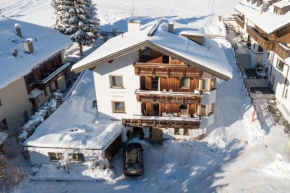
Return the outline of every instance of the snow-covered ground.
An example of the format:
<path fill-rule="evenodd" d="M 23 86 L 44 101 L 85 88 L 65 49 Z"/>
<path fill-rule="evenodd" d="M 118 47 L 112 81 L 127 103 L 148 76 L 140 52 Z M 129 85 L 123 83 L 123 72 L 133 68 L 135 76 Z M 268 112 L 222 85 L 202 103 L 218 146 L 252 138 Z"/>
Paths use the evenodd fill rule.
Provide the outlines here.
<path fill-rule="evenodd" d="M 123 157 L 121 152 L 113 159 L 115 177 L 105 182 L 30 181 L 26 180 L 11 192 L 53 192 L 57 193 L 70 192 L 129 192 L 221 192 L 225 193 L 236 192 L 290 192 L 290 155 L 285 152 L 284 146 L 289 138 L 285 135 L 282 126 L 272 126 L 267 131 L 262 130 L 257 120 L 251 123 L 253 110 L 249 98 L 245 97 L 242 83 L 230 44 L 224 39 L 216 39 L 223 49 L 229 62 L 233 68 L 233 79 L 227 82 L 221 80 L 218 84 L 215 114 L 215 124 L 208 129 L 212 131 L 202 142 L 187 141 L 182 142 L 167 141 L 161 145 L 143 142 L 144 152 L 145 176 L 135 179 L 125 179 L 122 175 Z M 193 1 L 187 0 L 181 1 L 167 0 L 169 1 L 153 0 L 144 1 L 136 0 L 101 0 L 97 2 L 100 14 L 102 29 L 111 30 L 113 26 L 120 26 L 122 30 L 126 30 L 125 19 L 129 17 L 130 9 L 134 6 L 142 22 L 150 21 L 161 16 L 169 18 L 173 17 L 182 23 L 196 22 L 205 27 L 206 33 L 211 33 L 217 35 L 224 35 L 224 29 L 217 21 L 216 14 L 233 13 L 233 7 L 239 0 L 216 0 Z M 7 16 L 48 26 L 53 25 L 54 21 L 51 14 L 53 10 L 49 7 L 49 1 L 41 0 L 0 0 L 0 13 Z"/>

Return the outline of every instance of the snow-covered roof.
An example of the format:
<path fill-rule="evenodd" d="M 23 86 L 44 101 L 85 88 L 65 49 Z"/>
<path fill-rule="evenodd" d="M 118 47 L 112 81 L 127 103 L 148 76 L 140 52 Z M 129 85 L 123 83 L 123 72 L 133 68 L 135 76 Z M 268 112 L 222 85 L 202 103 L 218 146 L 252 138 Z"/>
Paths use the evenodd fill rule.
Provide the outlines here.
<path fill-rule="evenodd" d="M 33 89 L 29 95 L 29 98 L 33 99 L 34 98 L 38 97 L 43 91 L 37 88 L 36 88 L 34 89 Z"/>
<path fill-rule="evenodd" d="M 248 19 L 255 24 L 264 31 L 269 34 L 270 34 L 290 24 L 290 12 L 287 13 L 283 15 L 279 15 L 279 14 L 273 12 L 274 8 L 273 4 L 269 7 L 270 8 L 262 13 L 261 14 L 261 9 L 262 5 L 258 7 L 257 8 L 256 4 L 251 4 L 251 3 L 244 0 L 238 4 L 234 7 L 237 11 L 244 15 Z"/>
<path fill-rule="evenodd" d="M 177 23 L 174 26 L 174 34 L 179 35 L 197 36 L 205 36 L 204 28 L 200 26 L 196 25 L 188 25 Z"/>
<path fill-rule="evenodd" d="M 290 2 L 288 1 L 280 1 L 273 4 L 273 5 L 279 8 L 283 8 L 287 6 L 290 6 Z"/>
<path fill-rule="evenodd" d="M 93 79 L 93 73 L 90 71 L 86 71 L 69 98 L 47 119 L 41 124 L 37 128 L 33 135 L 26 140 L 23 144 L 24 147 L 28 146 L 35 147 L 67 148 L 94 149 L 102 149 L 118 135 L 122 132 L 122 128 L 124 127 L 120 121 L 99 120 L 99 123 L 96 123 L 96 108 L 93 108 L 93 101 L 96 100 Z"/>
<path fill-rule="evenodd" d="M 73 66 L 72 70 L 77 72 L 94 67 L 94 66 L 124 55 L 144 47 L 149 47 L 162 53 L 166 53 L 188 64 L 227 80 L 232 78 L 232 69 L 219 46 L 207 47 L 198 44 L 181 35 L 184 29 L 188 33 L 203 35 L 204 31 L 199 28 L 197 30 L 193 27 L 187 26 L 187 28 L 175 22 L 175 31 L 178 35 L 168 32 L 168 21 L 163 20 L 155 25 L 157 26 L 154 34 L 151 36 L 147 35 L 154 27 L 153 23 L 148 24 L 142 28 L 139 32 L 131 33 L 128 32 L 113 38 L 109 40 L 91 54 Z M 208 42 L 212 41 L 214 40 L 207 39 Z M 207 43 L 211 46 L 215 44 Z M 179 29 L 178 26 L 182 26 Z"/>
<path fill-rule="evenodd" d="M 62 34 L 50 28 L 37 25 L 25 22 L 5 18 L 0 16 L 0 89 L 5 87 L 9 84 L 15 81 L 23 76 L 27 74 L 35 67 L 41 63 L 48 58 L 59 52 L 65 48 L 72 44 L 72 42 L 69 37 Z M 25 54 L 24 49 L 23 42 L 30 38 L 33 41 L 34 54 Z M 21 38 L 16 34 L 15 25 L 21 27 L 22 37 L 24 38 Z M 12 54 L 13 49 L 18 51 L 18 56 L 14 57 Z"/>
<path fill-rule="evenodd" d="M 8 136 L 9 135 L 3 132 L 0 132 L 0 146 L 4 143 Z"/>

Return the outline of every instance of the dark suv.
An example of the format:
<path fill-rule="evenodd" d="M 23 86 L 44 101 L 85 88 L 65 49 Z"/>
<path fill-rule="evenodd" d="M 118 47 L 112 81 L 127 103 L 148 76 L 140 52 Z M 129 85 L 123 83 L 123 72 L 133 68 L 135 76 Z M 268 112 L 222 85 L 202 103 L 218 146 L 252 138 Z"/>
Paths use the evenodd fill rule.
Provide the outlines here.
<path fill-rule="evenodd" d="M 124 167 L 123 169 L 125 177 L 130 177 L 139 176 L 143 175 L 143 153 L 143 149 L 141 144 L 139 143 L 130 143 L 132 144 L 128 144 L 124 152 Z"/>

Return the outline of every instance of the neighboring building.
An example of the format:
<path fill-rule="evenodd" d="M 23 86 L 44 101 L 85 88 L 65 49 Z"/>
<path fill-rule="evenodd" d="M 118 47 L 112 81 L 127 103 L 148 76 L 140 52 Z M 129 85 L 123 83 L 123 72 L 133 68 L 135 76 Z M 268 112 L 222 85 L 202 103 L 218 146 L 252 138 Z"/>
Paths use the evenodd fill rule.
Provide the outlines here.
<path fill-rule="evenodd" d="M 290 2 L 286 1 L 272 0 L 268 1 L 256 0 L 244 0 L 234 7 L 240 14 L 237 18 L 237 22 L 241 28 L 241 32 L 251 40 L 251 54 L 253 61 L 253 66 L 259 62 L 267 69 L 267 77 L 269 78 L 271 87 L 275 94 L 278 103 L 280 103 L 286 112 L 290 115 L 290 102 L 289 91 L 290 87 L 289 85 L 290 75 L 289 71 L 290 59 Z"/>
<path fill-rule="evenodd" d="M 124 126 L 119 122 L 108 121 L 96 123 L 97 113 L 97 109 L 93 105 L 93 101 L 95 101 L 95 92 L 92 71 L 86 71 L 68 99 L 47 119 L 41 124 L 37 128 L 33 135 L 26 140 L 23 144 L 24 150 L 28 151 L 30 159 L 32 164 L 51 164 L 57 166 L 57 161 L 61 159 L 64 153 L 71 153 L 73 157 L 72 162 L 81 163 L 87 163 L 93 160 L 94 157 L 99 155 L 108 159 L 111 160 L 120 149 L 123 143 L 126 139 L 126 136 L 123 131 Z"/>
<path fill-rule="evenodd" d="M 67 47 L 72 44 L 70 38 L 52 29 L 25 22 L 0 17 L 0 125 L 7 127 L 17 126 L 29 118 L 32 112 L 40 107 L 43 103 L 49 99 L 56 90 L 65 91 L 66 87 L 65 75 L 69 68 L 69 63 L 65 63 L 63 55 L 63 50 Z"/>
<path fill-rule="evenodd" d="M 172 138 L 179 139 L 200 139 L 206 136 L 206 128 L 214 122 L 214 110 L 216 98 L 217 79 L 228 80 L 232 78 L 232 70 L 223 52 L 217 43 L 205 36 L 203 28 L 160 20 L 155 23 L 150 23 L 141 27 L 139 22 L 128 22 L 128 32 L 113 38 L 108 41 L 90 55 L 73 66 L 73 71 L 78 72 L 88 69 L 93 70 L 98 110 L 98 119 L 103 119 L 116 121 L 121 120 L 125 127 L 124 131 L 143 132 L 145 138 L 156 141 Z"/>

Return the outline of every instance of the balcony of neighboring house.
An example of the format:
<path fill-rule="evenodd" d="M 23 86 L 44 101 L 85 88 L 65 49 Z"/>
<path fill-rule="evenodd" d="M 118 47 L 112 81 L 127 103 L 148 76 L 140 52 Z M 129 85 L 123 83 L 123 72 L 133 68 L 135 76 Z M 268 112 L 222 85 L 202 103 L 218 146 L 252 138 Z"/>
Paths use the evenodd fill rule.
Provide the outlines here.
<path fill-rule="evenodd" d="M 61 65 L 57 68 L 56 68 L 49 72 L 43 73 L 42 78 L 43 79 L 37 80 L 35 82 L 36 84 L 40 86 L 46 86 L 52 82 L 53 82 L 65 72 L 69 70 L 70 63 L 68 62 L 66 63 L 65 63 Z"/>
<path fill-rule="evenodd" d="M 202 71 L 193 67 L 181 65 L 179 64 L 175 64 L 155 63 L 149 63 L 135 62 L 134 65 L 135 70 L 135 74 L 139 76 L 148 76 L 169 77 L 201 77 L 202 75 Z"/>
<path fill-rule="evenodd" d="M 133 117 L 124 118 L 122 119 L 122 123 L 127 126 L 134 127 L 153 127 L 168 128 L 172 128 L 195 129 L 199 129 L 200 125 L 200 119 L 198 118 L 178 117 L 167 117 L 147 116 L 131 116 Z"/>
<path fill-rule="evenodd" d="M 247 32 L 251 38 L 255 40 L 263 49 L 267 50 L 274 51 L 275 45 L 275 41 L 273 40 L 269 40 L 267 35 L 265 34 L 260 33 L 259 31 L 252 27 L 248 26 L 247 28 Z"/>
<path fill-rule="evenodd" d="M 285 44 L 280 43 L 276 43 L 275 48 L 275 53 L 283 59 L 285 59 L 289 57 L 290 57 L 290 47 Z"/>
<path fill-rule="evenodd" d="M 245 22 L 243 17 L 239 15 L 236 15 L 235 18 L 236 23 L 242 28 L 244 28 L 244 26 Z"/>
<path fill-rule="evenodd" d="M 140 90 L 136 90 L 135 95 L 136 93 L 137 101 L 143 103 L 149 102 L 154 103 L 167 103 L 186 104 L 200 104 L 203 96 L 197 91 L 193 93 L 191 92 L 180 92 L 160 91 L 154 91 Z"/>

